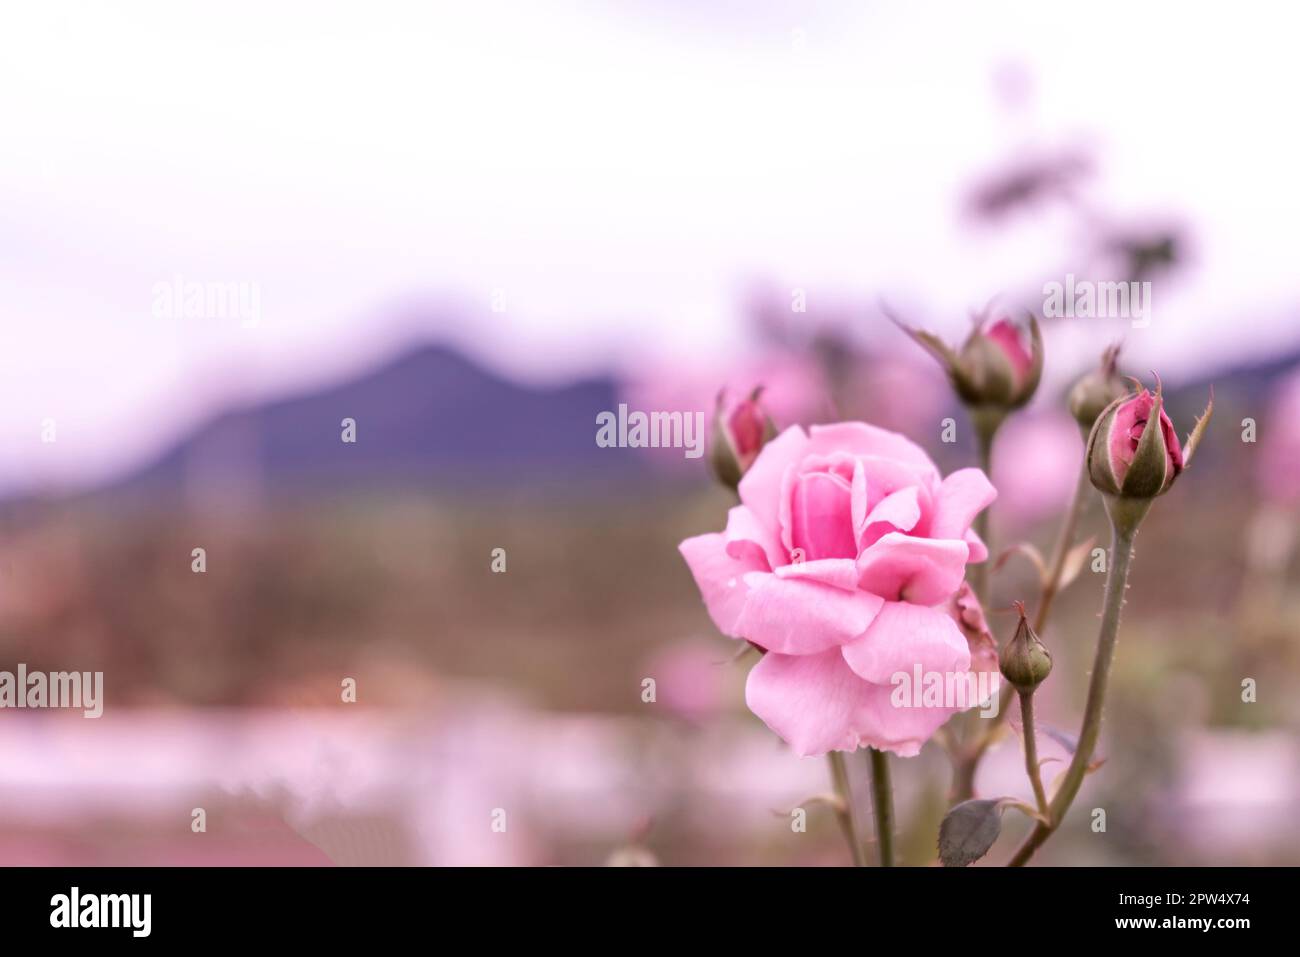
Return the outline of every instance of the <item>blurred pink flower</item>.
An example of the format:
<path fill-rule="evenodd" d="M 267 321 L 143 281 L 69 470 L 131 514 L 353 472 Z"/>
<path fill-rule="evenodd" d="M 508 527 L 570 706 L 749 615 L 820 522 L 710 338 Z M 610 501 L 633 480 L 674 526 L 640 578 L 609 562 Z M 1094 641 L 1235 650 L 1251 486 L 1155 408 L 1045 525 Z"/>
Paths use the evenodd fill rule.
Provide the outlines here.
<path fill-rule="evenodd" d="M 957 707 L 895 706 L 891 692 L 896 673 L 968 674 L 972 660 L 968 642 L 945 606 L 963 584 L 966 562 L 987 559 L 987 550 L 970 529 L 973 517 L 996 497 L 996 491 L 979 469 L 962 469 L 943 479 L 924 451 L 901 435 L 854 421 L 804 430 L 793 426 L 767 445 L 739 486 L 741 505 L 730 510 L 726 531 L 689 538 L 679 545 L 715 623 L 723 633 L 748 640 L 768 652 L 749 674 L 746 697 L 750 708 L 801 755 L 871 746 L 912 756 Z"/>
<path fill-rule="evenodd" d="M 887 355 L 865 357 L 860 366 L 860 374 L 854 374 L 846 387 L 845 411 L 866 418 L 883 427 L 909 434 L 932 428 L 940 420 L 949 394 L 948 385 L 933 365 Z"/>
<path fill-rule="evenodd" d="M 1068 414 L 1054 410 L 1049 412 L 1032 412 L 1008 418 L 998 433 L 993 461 L 993 480 L 1000 493 L 998 520 L 1018 524 L 1028 524 L 1059 511 L 1065 507 L 1077 483 L 1084 450 L 1078 427 Z"/>
<path fill-rule="evenodd" d="M 730 397 L 749 396 L 757 386 L 762 388 L 762 408 L 779 427 L 808 422 L 827 415 L 831 407 L 830 393 L 820 366 L 811 356 L 783 350 L 771 350 L 750 358 L 727 362 L 678 358 L 669 362 L 650 362 L 624 383 L 622 395 L 630 407 L 648 411 L 701 412 L 705 422 L 711 422 L 720 390 Z M 669 456 L 653 456 L 655 462 L 672 463 L 681 468 L 682 459 Z"/>
<path fill-rule="evenodd" d="M 1263 864 L 1284 861 L 1287 848 L 1294 848 L 1300 832 L 1293 813 L 1300 799 L 1300 767 L 1292 736 L 1281 730 L 1215 729 L 1187 730 L 1175 748 L 1178 772 L 1173 790 L 1160 809 L 1160 820 L 1172 830 L 1171 838 L 1186 850 L 1221 857 L 1220 862 Z"/>
<path fill-rule="evenodd" d="M 674 714 L 691 722 L 700 723 L 719 713 L 724 707 L 728 670 L 717 649 L 701 643 L 687 641 L 673 644 L 655 653 L 646 664 L 645 674 L 656 679 L 656 701 Z"/>
<path fill-rule="evenodd" d="M 1288 506 L 1300 505 L 1300 368 L 1281 381 L 1275 390 L 1268 415 L 1260 434 L 1260 451 L 1257 481 L 1265 496 L 1277 505 Z"/>

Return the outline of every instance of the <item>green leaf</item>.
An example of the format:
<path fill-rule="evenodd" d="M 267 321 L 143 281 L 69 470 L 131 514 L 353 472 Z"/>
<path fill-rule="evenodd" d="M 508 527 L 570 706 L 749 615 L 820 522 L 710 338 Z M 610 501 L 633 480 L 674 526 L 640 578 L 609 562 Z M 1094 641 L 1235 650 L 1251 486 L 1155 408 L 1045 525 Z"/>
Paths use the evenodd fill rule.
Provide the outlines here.
<path fill-rule="evenodd" d="M 1039 724 L 1037 731 L 1055 741 L 1068 751 L 1072 758 L 1078 746 L 1078 740 L 1076 736 L 1067 732 L 1049 725 Z M 1106 762 L 1105 756 L 1098 756 L 1095 751 L 1092 757 L 1084 772 L 1090 775 Z"/>
<path fill-rule="evenodd" d="M 1046 582 L 1047 574 L 1046 563 L 1040 551 L 1029 542 L 1019 542 L 1005 549 L 997 559 L 993 567 L 994 572 L 1000 570 L 1010 558 L 1017 554 L 1021 555 L 1034 565 L 1040 585 Z"/>
<path fill-rule="evenodd" d="M 1030 312 L 1028 319 L 1031 343 L 1030 344 L 1031 366 L 1021 390 L 1020 404 L 1027 403 L 1037 389 L 1042 375 L 1044 363 L 1044 349 L 1041 329 L 1036 316 Z"/>
<path fill-rule="evenodd" d="M 950 809 L 940 826 L 938 844 L 939 856 L 945 867 L 965 867 L 984 856 L 992 846 L 1000 834 L 1002 814 L 1006 806 L 1017 801 L 1012 798 L 974 799 L 962 802 Z"/>
<path fill-rule="evenodd" d="M 1185 469 L 1191 462 L 1193 455 L 1200 443 L 1207 428 L 1213 412 L 1213 390 L 1211 386 L 1209 401 L 1202 415 L 1198 417 L 1185 443 L 1183 451 L 1183 465 Z"/>
<path fill-rule="evenodd" d="M 1095 535 L 1074 546 L 1066 555 L 1063 562 L 1060 576 L 1056 584 L 1058 591 L 1063 590 L 1078 577 L 1095 543 Z"/>
<path fill-rule="evenodd" d="M 881 308 L 887 318 L 934 357 L 951 376 L 958 365 L 957 353 L 941 338 L 935 334 L 915 327 L 905 322 L 882 303 Z"/>

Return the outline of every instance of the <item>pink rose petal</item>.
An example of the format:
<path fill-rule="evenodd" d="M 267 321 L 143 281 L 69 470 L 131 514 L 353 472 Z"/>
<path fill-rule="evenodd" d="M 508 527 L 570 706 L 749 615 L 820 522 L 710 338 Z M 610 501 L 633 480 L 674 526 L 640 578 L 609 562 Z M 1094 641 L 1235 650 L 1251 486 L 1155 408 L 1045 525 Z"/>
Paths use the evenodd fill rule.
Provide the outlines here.
<path fill-rule="evenodd" d="M 864 633 L 884 602 L 875 595 L 859 590 L 849 591 L 809 579 L 780 577 L 765 572 L 751 572 L 744 577 L 744 585 L 748 587 L 744 607 L 734 625 L 736 634 L 768 650 L 788 654 L 806 655 L 843 644 Z"/>
<path fill-rule="evenodd" d="M 938 604 L 946 599 L 958 589 L 964 577 L 969 546 L 959 539 L 926 539 L 891 531 L 862 552 L 858 559 L 860 587 L 890 601 L 904 600 L 926 605 Z"/>

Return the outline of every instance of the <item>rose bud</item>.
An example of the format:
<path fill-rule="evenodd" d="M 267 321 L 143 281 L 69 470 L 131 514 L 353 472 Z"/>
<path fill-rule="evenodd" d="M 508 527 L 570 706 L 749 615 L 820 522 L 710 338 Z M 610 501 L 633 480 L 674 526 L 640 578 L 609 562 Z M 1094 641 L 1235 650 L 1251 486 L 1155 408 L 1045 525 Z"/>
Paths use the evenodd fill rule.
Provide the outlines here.
<path fill-rule="evenodd" d="M 1129 394 L 1129 388 L 1125 380 L 1117 373 L 1117 360 L 1120 349 L 1119 345 L 1111 345 L 1103 354 L 1100 366 L 1078 380 L 1069 394 L 1068 405 L 1070 412 L 1087 435 L 1102 412 L 1115 400 Z"/>
<path fill-rule="evenodd" d="M 1205 410 L 1189 435 L 1185 449 L 1181 448 L 1172 423 L 1163 408 L 1162 390 L 1157 376 L 1157 389 L 1154 395 L 1143 388 L 1136 394 L 1115 399 L 1099 416 L 1090 434 L 1087 449 L 1087 466 L 1093 485 L 1104 493 L 1112 519 L 1129 531 L 1135 530 L 1153 499 L 1166 492 L 1189 463 L 1204 434 L 1213 410 L 1213 391 Z M 1160 427 L 1148 428 L 1151 422 L 1158 422 Z"/>
<path fill-rule="evenodd" d="M 999 661 L 1002 674 L 1019 692 L 1031 692 L 1049 676 L 1052 668 L 1052 657 L 1028 622 L 1022 602 L 1015 602 L 1021 618 L 1016 631 L 1001 653 Z"/>
<path fill-rule="evenodd" d="M 1028 322 L 1029 342 L 1025 342 L 1021 328 L 1008 318 L 985 319 L 974 328 L 959 350 L 955 350 L 934 334 L 914 329 L 894 319 L 907 334 L 930 352 L 943 366 L 957 394 L 968 407 L 987 409 L 999 417 L 1026 404 L 1037 389 L 1043 368 L 1043 348 L 1041 334 L 1036 318 L 1031 315 Z"/>
<path fill-rule="evenodd" d="M 710 462 L 713 471 L 720 483 L 734 491 L 766 443 L 776 436 L 775 425 L 760 404 L 762 386 L 754 389 L 749 397 L 729 406 L 725 400 L 725 391 L 718 394 L 715 406 Z"/>

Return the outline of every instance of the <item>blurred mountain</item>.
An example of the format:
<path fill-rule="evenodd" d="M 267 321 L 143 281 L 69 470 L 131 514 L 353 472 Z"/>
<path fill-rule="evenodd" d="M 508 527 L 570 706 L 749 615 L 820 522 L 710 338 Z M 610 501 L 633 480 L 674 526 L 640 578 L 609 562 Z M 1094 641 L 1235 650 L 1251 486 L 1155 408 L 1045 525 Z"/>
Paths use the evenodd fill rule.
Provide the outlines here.
<path fill-rule="evenodd" d="M 597 413 L 618 408 L 618 386 L 612 378 L 593 378 L 553 388 L 533 388 L 499 377 L 448 347 L 422 346 L 361 375 L 320 390 L 220 414 L 141 469 L 97 491 L 115 496 L 229 498 L 275 496 L 285 493 L 346 491 L 360 487 L 415 486 L 441 491 L 512 490 L 549 495 L 644 485 L 662 473 L 642 450 L 598 447 L 595 442 Z M 356 422 L 356 442 L 342 441 L 345 418 Z"/>
<path fill-rule="evenodd" d="M 704 462 L 684 459 L 680 451 L 602 448 L 595 443 L 597 413 L 618 410 L 622 390 L 612 376 L 600 376 L 550 388 L 529 387 L 491 372 L 450 347 L 425 344 L 373 369 L 328 387 L 217 414 L 143 467 L 86 494 L 97 499 L 155 501 L 177 499 L 205 504 L 263 500 L 304 493 L 321 494 L 402 487 L 438 492 L 508 492 L 526 497 L 581 499 L 584 495 L 636 496 L 663 482 L 705 481 Z M 1208 375 L 1203 380 L 1166 382 L 1167 406 L 1185 435 L 1213 383 L 1221 422 L 1265 414 L 1278 379 L 1300 366 L 1300 356 L 1291 353 Z M 356 421 L 356 443 L 342 442 L 343 419 Z"/>

